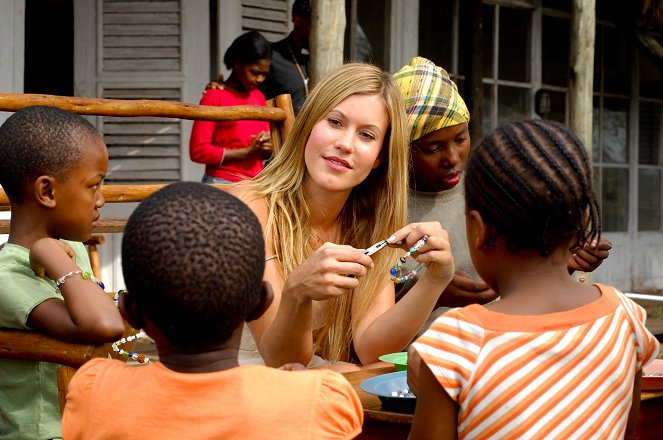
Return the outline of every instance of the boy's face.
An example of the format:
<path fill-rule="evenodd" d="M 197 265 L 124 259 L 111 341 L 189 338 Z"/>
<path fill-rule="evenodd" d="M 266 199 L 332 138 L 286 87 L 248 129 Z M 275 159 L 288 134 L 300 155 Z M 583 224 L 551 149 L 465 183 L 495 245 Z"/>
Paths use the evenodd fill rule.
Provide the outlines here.
<path fill-rule="evenodd" d="M 426 135 L 412 142 L 410 149 L 411 153 L 413 169 L 410 186 L 419 191 L 430 192 L 439 192 L 452 189 L 459 183 L 470 151 L 470 138 L 467 122 L 453 126 L 442 128 Z"/>
<path fill-rule="evenodd" d="M 49 235 L 55 238 L 60 238 L 77 241 L 84 241 L 90 238 L 92 231 L 97 225 L 99 217 L 98 209 L 104 205 L 104 199 L 101 193 L 101 182 L 106 175 L 108 164 L 108 155 L 106 147 L 100 136 L 90 136 L 84 145 L 82 145 L 83 153 L 79 162 L 73 166 L 65 180 L 57 180 L 54 184 L 54 192 L 56 204 L 52 214 L 52 221 L 49 221 Z"/>

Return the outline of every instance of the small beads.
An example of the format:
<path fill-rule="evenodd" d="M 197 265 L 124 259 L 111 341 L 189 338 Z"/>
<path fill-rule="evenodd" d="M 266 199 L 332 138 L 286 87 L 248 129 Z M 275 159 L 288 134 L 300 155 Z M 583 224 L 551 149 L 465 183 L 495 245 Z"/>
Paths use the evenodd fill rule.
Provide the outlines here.
<path fill-rule="evenodd" d="M 95 278 L 90 272 L 80 271 L 72 271 L 66 274 L 55 280 L 56 288 L 56 292 L 61 293 L 60 289 L 59 287 L 70 277 L 80 274 L 83 279 L 89 280 L 95 283 L 103 290 L 105 289 L 105 285 L 100 281 Z"/>
<path fill-rule="evenodd" d="M 112 344 L 112 349 L 119 354 L 127 357 L 142 364 L 146 364 L 151 362 L 148 356 L 140 354 L 127 351 L 118 347 L 123 344 L 140 338 L 145 336 L 144 330 L 140 330 L 138 333 L 120 339 Z"/>
<path fill-rule="evenodd" d="M 400 284 L 412 279 L 420 272 L 423 267 L 423 264 L 418 264 L 415 269 L 405 274 L 401 275 L 401 268 L 402 264 L 406 262 L 408 257 L 410 257 L 415 253 L 426 243 L 428 236 L 424 235 L 421 239 L 417 241 L 405 256 L 400 257 L 396 263 L 390 270 L 390 277 L 392 281 L 396 284 Z"/>

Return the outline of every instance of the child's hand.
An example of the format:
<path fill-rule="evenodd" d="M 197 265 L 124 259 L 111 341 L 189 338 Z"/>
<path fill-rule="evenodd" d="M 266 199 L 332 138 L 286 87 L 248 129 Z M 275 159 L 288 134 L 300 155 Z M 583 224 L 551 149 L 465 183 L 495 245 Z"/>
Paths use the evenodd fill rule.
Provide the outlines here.
<path fill-rule="evenodd" d="M 303 364 L 299 363 L 288 363 L 283 365 L 278 368 L 279 369 L 286 371 L 297 371 L 306 370 L 306 368 Z"/>
<path fill-rule="evenodd" d="M 251 141 L 248 147 L 248 155 L 250 156 L 255 154 L 259 154 L 263 157 L 269 157 L 271 154 L 273 149 L 269 132 L 265 131 L 262 131 L 256 135 L 251 136 Z"/>
<path fill-rule="evenodd" d="M 72 260 L 75 265 L 77 259 L 72 249 L 65 242 L 51 238 L 43 238 L 36 241 L 33 245 L 29 255 L 31 268 L 38 277 L 47 277 L 53 280 L 55 279 L 55 273 L 59 273 L 58 267 L 63 266 L 63 262 L 67 260 Z"/>
<path fill-rule="evenodd" d="M 455 268 L 447 231 L 442 228 L 439 222 L 425 222 L 423 223 L 413 223 L 406 226 L 395 232 L 388 240 L 392 247 L 395 245 L 407 251 L 418 241 L 424 236 L 428 237 L 426 241 L 420 249 L 411 256 L 419 263 L 423 263 L 426 268 L 421 274 L 420 280 L 426 278 L 438 284 L 444 284 L 445 287 L 453 278 Z"/>
<path fill-rule="evenodd" d="M 568 263 L 568 267 L 570 274 L 574 271 L 580 271 L 589 272 L 593 271 L 607 258 L 612 247 L 612 243 L 606 239 L 599 239 L 601 240 L 590 243 L 585 243 L 583 247 L 577 250 L 576 252 L 569 256 Z"/>
<path fill-rule="evenodd" d="M 289 275 L 284 286 L 283 292 L 301 296 L 311 300 L 321 301 L 346 294 L 351 290 L 359 286 L 358 278 L 365 276 L 367 269 L 373 267 L 372 259 L 360 250 L 348 245 L 339 245 L 331 243 L 325 243 Z"/>

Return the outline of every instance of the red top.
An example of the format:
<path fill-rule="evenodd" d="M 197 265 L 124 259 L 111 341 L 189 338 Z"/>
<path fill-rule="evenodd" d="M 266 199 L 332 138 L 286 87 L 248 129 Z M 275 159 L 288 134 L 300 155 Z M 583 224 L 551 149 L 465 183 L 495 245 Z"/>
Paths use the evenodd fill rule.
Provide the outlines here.
<path fill-rule="evenodd" d="M 191 161 L 206 164 L 205 174 L 219 178 L 234 181 L 255 177 L 264 167 L 263 160 L 258 154 L 246 160 L 220 164 L 226 149 L 232 149 L 245 148 L 250 144 L 252 137 L 263 131 L 269 131 L 269 123 L 265 121 L 247 120 L 221 122 L 207 121 L 194 121 L 189 147 Z M 262 92 L 257 89 L 247 93 L 228 90 L 211 89 L 204 92 L 200 105 L 217 106 L 251 105 L 265 106 L 265 98 Z"/>

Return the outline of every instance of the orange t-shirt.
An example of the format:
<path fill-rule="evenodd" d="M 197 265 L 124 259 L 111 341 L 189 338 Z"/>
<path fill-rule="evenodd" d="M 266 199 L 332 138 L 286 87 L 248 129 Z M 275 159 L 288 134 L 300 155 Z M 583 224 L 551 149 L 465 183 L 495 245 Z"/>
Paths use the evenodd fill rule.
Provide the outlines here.
<path fill-rule="evenodd" d="M 172 371 L 159 362 L 145 366 L 131 366 L 116 360 L 93 359 L 80 368 L 70 383 L 62 424 L 63 439 L 113 439 L 136 438 L 204 439 L 351 439 L 360 433 L 363 420 L 363 411 L 359 398 L 347 380 L 338 373 L 326 370 L 286 371 L 255 365 L 247 365 L 218 372 L 187 374 Z"/>
<path fill-rule="evenodd" d="M 623 438 L 632 399 L 635 373 L 656 357 L 659 347 L 657 340 L 645 327 L 646 311 L 614 288 L 598 285 L 602 295 L 598 300 L 569 311 L 536 316 L 519 316 L 497 313 L 478 305 L 452 310 L 437 319 L 425 333 L 414 343 L 414 347 L 450 397 L 458 402 L 458 439 L 483 438 Z"/>

